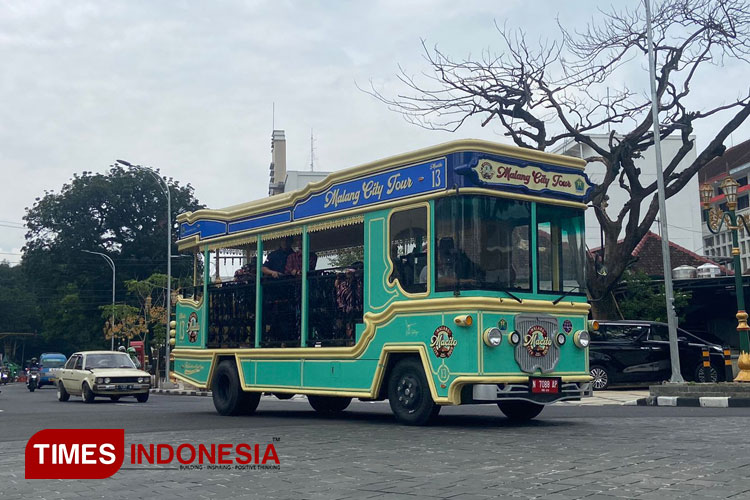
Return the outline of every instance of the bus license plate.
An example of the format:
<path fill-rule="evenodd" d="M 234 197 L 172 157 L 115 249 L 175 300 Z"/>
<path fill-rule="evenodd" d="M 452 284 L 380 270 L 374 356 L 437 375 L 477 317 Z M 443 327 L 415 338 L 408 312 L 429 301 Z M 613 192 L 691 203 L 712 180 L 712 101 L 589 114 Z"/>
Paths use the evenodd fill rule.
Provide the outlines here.
<path fill-rule="evenodd" d="M 559 393 L 560 378 L 530 378 L 531 386 L 531 393 Z"/>

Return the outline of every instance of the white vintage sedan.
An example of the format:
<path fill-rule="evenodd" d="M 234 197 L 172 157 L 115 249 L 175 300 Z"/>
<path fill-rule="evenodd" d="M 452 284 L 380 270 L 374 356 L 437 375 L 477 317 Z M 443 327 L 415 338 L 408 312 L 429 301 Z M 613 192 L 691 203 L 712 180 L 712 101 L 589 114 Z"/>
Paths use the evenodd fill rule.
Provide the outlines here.
<path fill-rule="evenodd" d="M 151 376 L 147 372 L 137 369 L 129 355 L 125 353 L 113 351 L 88 351 L 74 353 L 68 360 L 64 367 L 57 372 L 58 401 L 68 401 L 71 395 L 80 395 L 85 403 L 92 403 L 97 396 L 110 398 L 115 401 L 124 396 L 135 396 L 138 402 L 144 402 L 148 400 L 151 383 Z"/>

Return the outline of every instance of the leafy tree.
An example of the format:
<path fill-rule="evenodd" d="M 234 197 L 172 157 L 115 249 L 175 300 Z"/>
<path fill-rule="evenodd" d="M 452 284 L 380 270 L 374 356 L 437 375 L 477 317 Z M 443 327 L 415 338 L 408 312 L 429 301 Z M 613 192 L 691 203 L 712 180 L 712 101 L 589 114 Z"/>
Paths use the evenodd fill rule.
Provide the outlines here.
<path fill-rule="evenodd" d="M 472 118 L 480 119 L 482 126 L 496 123 L 517 146 L 545 151 L 569 141 L 585 145 L 596 153 L 585 161 L 603 163 L 607 174 L 589 198 L 605 238 L 606 275 L 596 273 L 590 260 L 587 286 L 592 297 L 606 299 L 594 305 L 603 305 L 632 259 L 632 251 L 651 227 L 658 212 L 657 181 L 644 177 L 634 162 L 654 143 L 650 95 L 627 87 L 629 61 L 635 60 L 646 66 L 647 54 L 645 10 L 640 3 L 632 9 L 603 11 L 598 23 L 589 23 L 584 30 L 570 30 L 561 26 L 556 40 L 530 44 L 524 31 L 499 27 L 499 54 L 484 51 L 479 58 L 454 59 L 438 49 L 430 50 L 423 41 L 424 54 L 432 72 L 413 77 L 403 68 L 399 77 L 407 91 L 395 97 L 387 97 L 372 87 L 370 93 L 415 124 L 430 129 L 455 131 Z M 678 153 L 663 169 L 667 198 L 675 194 L 708 162 L 724 153 L 726 139 L 750 116 L 750 93 L 734 98 L 708 87 L 703 94 L 716 96 L 713 102 L 695 99 L 692 94 L 704 74 L 708 85 L 716 85 L 722 63 L 730 59 L 746 61 L 750 52 L 750 7 L 745 0 L 664 0 L 654 5 L 653 23 L 656 78 L 661 138 L 674 135 L 682 140 Z M 723 120 L 715 134 L 687 168 L 677 166 L 695 146 L 692 136 L 696 124 L 708 118 Z M 628 192 L 630 199 L 618 213 L 607 212 L 608 191 L 614 184 Z M 589 134 L 611 129 L 607 145 L 598 144 Z M 604 307 L 600 314 L 612 314 L 612 308 Z"/>
<path fill-rule="evenodd" d="M 636 272 L 626 271 L 623 275 L 624 296 L 619 303 L 620 310 L 625 319 L 635 319 L 651 321 L 668 322 L 667 316 L 665 290 L 663 284 L 654 283 L 650 277 L 641 271 Z M 674 295 L 675 310 L 680 322 L 684 322 L 687 309 L 692 293 L 675 290 Z"/>
<path fill-rule="evenodd" d="M 39 300 L 39 312 L 43 335 L 48 340 L 64 338 L 69 340 L 73 349 L 105 347 L 105 339 L 102 333 L 99 306 L 111 304 L 111 270 L 101 257 L 80 252 L 84 249 L 108 254 L 115 261 L 117 298 L 120 303 L 125 299 L 124 283 L 130 280 L 141 280 L 166 269 L 166 230 L 172 230 L 172 254 L 176 255 L 177 224 L 167 229 L 166 218 L 166 199 L 159 185 L 148 172 L 112 166 L 106 174 L 86 172 L 75 175 L 58 193 L 47 192 L 28 209 L 24 218 L 28 229 L 22 266 L 31 288 Z M 178 213 L 203 208 L 194 197 L 191 185 L 183 186 L 171 178 L 166 180 L 170 189 L 173 222 Z M 173 259 L 172 274 L 177 278 L 192 276 L 192 262 L 188 259 Z"/>

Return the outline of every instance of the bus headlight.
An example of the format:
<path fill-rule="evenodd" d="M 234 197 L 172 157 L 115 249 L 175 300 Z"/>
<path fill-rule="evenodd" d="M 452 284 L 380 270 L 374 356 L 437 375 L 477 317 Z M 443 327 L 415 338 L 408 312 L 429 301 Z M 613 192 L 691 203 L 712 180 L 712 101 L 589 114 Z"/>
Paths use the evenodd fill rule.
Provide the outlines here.
<path fill-rule="evenodd" d="M 556 337 L 557 344 L 560 346 L 564 345 L 567 339 L 565 334 L 561 333 L 558 333 L 558 335 Z"/>
<path fill-rule="evenodd" d="M 580 348 L 585 348 L 589 346 L 590 342 L 590 336 L 588 332 L 582 330 L 577 332 L 574 336 L 574 343 Z"/>
<path fill-rule="evenodd" d="M 511 344 L 515 345 L 519 344 L 521 339 L 520 335 L 517 331 L 513 331 L 509 336 L 509 340 Z"/>
<path fill-rule="evenodd" d="M 495 327 L 491 327 L 486 329 L 483 334 L 483 339 L 486 345 L 490 347 L 496 347 L 500 345 L 502 341 L 502 333 L 499 329 Z"/>

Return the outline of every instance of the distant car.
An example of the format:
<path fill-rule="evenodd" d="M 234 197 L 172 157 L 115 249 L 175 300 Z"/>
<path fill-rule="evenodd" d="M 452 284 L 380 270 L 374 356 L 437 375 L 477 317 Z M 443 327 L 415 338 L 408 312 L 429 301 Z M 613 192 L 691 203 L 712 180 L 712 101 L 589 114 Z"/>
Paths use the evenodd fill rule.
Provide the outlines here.
<path fill-rule="evenodd" d="M 633 385 L 660 382 L 671 378 L 671 366 L 668 327 L 665 323 L 641 321 L 599 321 L 599 330 L 591 332 L 591 341 L 589 349 L 589 366 L 594 389 L 599 390 L 618 384 Z M 688 381 L 707 382 L 724 381 L 724 367 L 723 348 L 719 345 L 708 342 L 684 330 L 677 328 L 680 369 L 683 378 Z M 702 350 L 705 346 L 709 351 L 710 367 L 703 368 Z"/>
<path fill-rule="evenodd" d="M 40 372 L 40 379 L 37 387 L 41 387 L 44 385 L 55 385 L 57 380 L 56 376 L 56 372 L 64 366 L 67 360 L 66 356 L 60 353 L 42 353 L 39 358 Z"/>
<path fill-rule="evenodd" d="M 88 351 L 74 353 L 68 360 L 63 369 L 57 373 L 58 380 L 57 384 L 59 401 L 68 401 L 71 395 L 80 395 L 85 403 L 93 403 L 96 397 L 108 397 L 116 402 L 123 396 L 135 396 L 138 402 L 144 402 L 148 400 L 151 383 L 151 377 L 149 373 L 137 369 L 129 355 L 123 352 L 111 351 Z"/>

